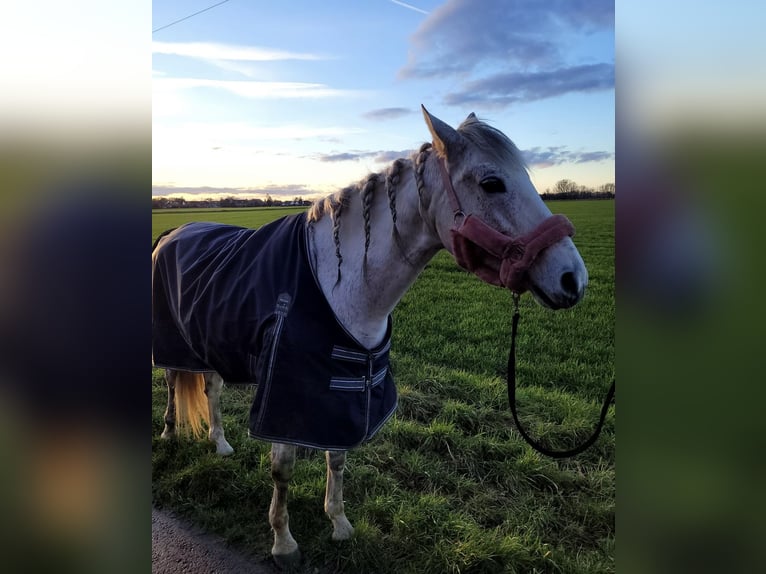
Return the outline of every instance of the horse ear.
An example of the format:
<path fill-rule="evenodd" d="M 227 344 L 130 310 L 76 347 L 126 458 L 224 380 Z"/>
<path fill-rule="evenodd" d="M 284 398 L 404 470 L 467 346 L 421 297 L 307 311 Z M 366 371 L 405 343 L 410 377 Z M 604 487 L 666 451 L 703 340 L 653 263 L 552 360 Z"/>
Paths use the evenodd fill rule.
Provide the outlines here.
<path fill-rule="evenodd" d="M 466 121 L 471 120 L 477 120 L 477 117 L 474 112 L 472 112 L 467 116 Z"/>
<path fill-rule="evenodd" d="M 453 128 L 428 112 L 425 107 L 421 103 L 421 106 L 425 121 L 432 136 L 434 148 L 440 156 L 444 156 L 449 157 L 456 154 L 465 147 L 465 142 L 461 135 Z"/>

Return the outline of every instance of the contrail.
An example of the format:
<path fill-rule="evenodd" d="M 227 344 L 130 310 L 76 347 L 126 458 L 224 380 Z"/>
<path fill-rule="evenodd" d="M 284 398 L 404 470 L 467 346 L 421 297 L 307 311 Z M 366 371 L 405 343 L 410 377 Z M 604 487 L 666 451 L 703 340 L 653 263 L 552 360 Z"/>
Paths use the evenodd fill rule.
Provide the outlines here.
<path fill-rule="evenodd" d="M 409 9 L 422 14 L 428 15 L 430 13 L 427 11 L 416 7 L 401 1 L 397 0 L 389 0 L 392 2 L 398 5 Z"/>

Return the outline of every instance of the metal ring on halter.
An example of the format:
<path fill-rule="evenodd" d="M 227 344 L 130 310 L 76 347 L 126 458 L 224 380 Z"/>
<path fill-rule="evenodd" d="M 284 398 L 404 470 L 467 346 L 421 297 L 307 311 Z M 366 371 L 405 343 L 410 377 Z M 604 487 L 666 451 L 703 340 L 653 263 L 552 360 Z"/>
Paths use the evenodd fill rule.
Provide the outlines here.
<path fill-rule="evenodd" d="M 454 224 L 455 229 L 459 229 L 465 221 L 466 217 L 465 213 L 459 209 L 454 212 L 453 226 Z M 459 222 L 458 224 L 458 220 L 460 220 Z"/>

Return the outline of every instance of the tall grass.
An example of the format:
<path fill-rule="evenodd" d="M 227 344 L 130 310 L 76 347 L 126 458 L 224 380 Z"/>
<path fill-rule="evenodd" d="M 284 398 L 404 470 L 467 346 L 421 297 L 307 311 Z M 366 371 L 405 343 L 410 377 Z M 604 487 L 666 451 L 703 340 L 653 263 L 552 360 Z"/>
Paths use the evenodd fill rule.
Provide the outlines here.
<path fill-rule="evenodd" d="M 610 412 L 603 434 L 591 450 L 571 460 L 554 461 L 535 453 L 517 434 L 508 410 L 505 379 L 510 330 L 511 302 L 509 293 L 487 285 L 457 267 L 448 254 L 442 253 L 435 258 L 395 310 L 391 362 L 400 395 L 400 409 L 374 440 L 349 454 L 344 493 L 348 515 L 356 530 L 353 539 L 342 544 L 330 541 L 331 525 L 322 512 L 325 469 L 321 453 L 301 450 L 289 497 L 290 526 L 306 557 L 305 570 L 359 573 L 555 572 L 576 573 L 614 572 L 615 517 L 614 410 Z M 522 421 L 537 438 L 556 448 L 570 447 L 586 438 L 597 420 L 600 403 L 614 375 L 614 201 L 551 202 L 550 209 L 567 214 L 577 229 L 575 241 L 589 269 L 590 283 L 586 297 L 575 309 L 553 313 L 523 297 L 518 356 L 519 406 Z M 247 414 L 255 391 L 249 387 L 227 387 L 223 397 L 225 429 L 236 454 L 220 459 L 208 443 L 159 441 L 166 393 L 160 370 L 153 377 L 153 496 L 155 505 L 171 508 L 246 551 L 268 558 L 272 539 L 266 515 L 272 487 L 267 444 L 246 438 Z"/>

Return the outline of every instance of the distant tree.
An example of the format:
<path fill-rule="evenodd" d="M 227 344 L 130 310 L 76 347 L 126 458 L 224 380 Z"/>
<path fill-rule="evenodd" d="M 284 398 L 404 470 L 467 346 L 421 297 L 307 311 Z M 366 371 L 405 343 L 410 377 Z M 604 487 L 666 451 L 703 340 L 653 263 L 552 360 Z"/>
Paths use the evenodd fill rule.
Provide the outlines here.
<path fill-rule="evenodd" d="M 177 197 L 173 197 L 175 198 L 169 198 L 168 201 L 168 207 L 173 208 L 181 208 L 186 207 L 186 200 L 183 198 Z"/>
<path fill-rule="evenodd" d="M 578 190 L 578 185 L 574 181 L 567 179 L 562 179 L 557 182 L 554 186 L 554 193 L 569 193 L 574 192 Z"/>
<path fill-rule="evenodd" d="M 599 187 L 598 191 L 603 193 L 615 195 L 615 184 L 613 183 L 605 183 Z"/>
<path fill-rule="evenodd" d="M 265 206 L 270 207 L 271 207 L 274 205 L 274 201 L 270 194 L 267 194 L 264 202 Z"/>

